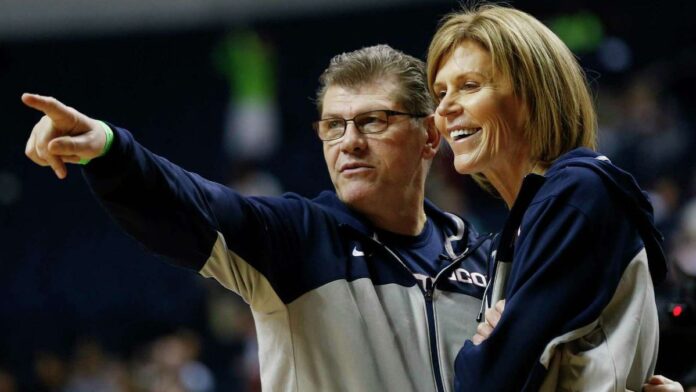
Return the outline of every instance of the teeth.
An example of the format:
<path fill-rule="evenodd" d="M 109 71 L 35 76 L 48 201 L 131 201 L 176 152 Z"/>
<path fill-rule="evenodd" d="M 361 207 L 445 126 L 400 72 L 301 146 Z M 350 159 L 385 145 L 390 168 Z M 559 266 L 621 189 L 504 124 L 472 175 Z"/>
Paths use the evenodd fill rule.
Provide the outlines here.
<path fill-rule="evenodd" d="M 451 138 L 456 140 L 459 139 L 472 135 L 477 132 L 481 128 L 468 128 L 464 129 L 459 129 L 451 132 L 450 134 Z"/>

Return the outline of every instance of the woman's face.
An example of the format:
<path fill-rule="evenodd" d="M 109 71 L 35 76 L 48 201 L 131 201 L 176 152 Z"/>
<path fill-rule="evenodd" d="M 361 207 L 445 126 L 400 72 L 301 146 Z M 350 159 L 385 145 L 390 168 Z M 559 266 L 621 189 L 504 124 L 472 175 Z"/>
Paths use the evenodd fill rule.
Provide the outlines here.
<path fill-rule="evenodd" d="M 525 110 L 521 100 L 514 96 L 510 80 L 494 70 L 491 57 L 488 51 L 475 41 L 465 40 L 448 55 L 444 59 L 436 75 L 433 88 L 439 103 L 435 115 L 436 125 L 453 150 L 455 169 L 462 174 L 482 173 L 488 177 L 507 177 L 529 162 L 529 153 L 528 144 L 524 139 Z"/>

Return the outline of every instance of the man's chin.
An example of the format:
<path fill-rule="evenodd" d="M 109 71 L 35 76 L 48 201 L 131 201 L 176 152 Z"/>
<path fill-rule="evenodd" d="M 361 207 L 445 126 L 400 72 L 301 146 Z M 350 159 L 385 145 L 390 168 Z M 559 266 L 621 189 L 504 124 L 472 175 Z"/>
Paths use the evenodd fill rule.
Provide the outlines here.
<path fill-rule="evenodd" d="M 375 195 L 374 189 L 367 188 L 359 188 L 344 189 L 337 193 L 340 199 L 343 203 L 356 210 L 361 211 L 368 209 L 374 199 Z"/>

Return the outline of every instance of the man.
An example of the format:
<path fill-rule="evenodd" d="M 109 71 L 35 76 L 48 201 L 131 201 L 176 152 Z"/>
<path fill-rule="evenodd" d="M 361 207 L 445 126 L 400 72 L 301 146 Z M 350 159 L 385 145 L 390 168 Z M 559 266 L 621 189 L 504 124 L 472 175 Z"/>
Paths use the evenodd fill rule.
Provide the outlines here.
<path fill-rule="evenodd" d="M 93 119 L 50 98 L 27 94 L 21 97 L 26 104 L 45 113 L 28 140 L 26 154 L 37 164 L 51 167 L 60 179 L 67 175 L 65 164 L 94 159 L 83 168 L 88 182 L 105 207 L 128 232 L 153 251 L 217 281 L 249 302 L 256 322 L 263 388 L 272 391 L 451 391 L 453 361 L 464 340 L 476 333 L 476 317 L 487 282 L 485 275 L 488 237 L 480 237 L 462 219 L 441 211 L 424 199 L 424 181 L 441 139 L 432 122 L 433 106 L 426 87 L 423 62 L 381 44 L 334 57 L 321 77 L 317 100 L 321 120 L 314 124 L 336 192 L 324 192 L 312 201 L 291 193 L 280 197 L 245 197 L 184 170 L 140 146 L 128 131 Z"/>

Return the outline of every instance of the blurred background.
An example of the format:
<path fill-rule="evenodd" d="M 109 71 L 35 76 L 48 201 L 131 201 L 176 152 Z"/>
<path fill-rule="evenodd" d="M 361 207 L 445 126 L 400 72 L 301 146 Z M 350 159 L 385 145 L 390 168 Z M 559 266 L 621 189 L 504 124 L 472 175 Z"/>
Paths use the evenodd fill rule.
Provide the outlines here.
<path fill-rule="evenodd" d="M 129 128 L 143 145 L 184 167 L 248 194 L 279 194 L 288 190 L 310 197 L 332 186 L 310 124 L 317 117 L 313 99 L 318 77 L 333 55 L 382 42 L 423 59 L 440 17 L 458 7 L 458 2 L 439 0 L 282 0 L 119 0 L 0 0 L 0 115 L 3 125 L 0 147 L 0 392 L 33 391 L 259 391 L 254 325 L 246 305 L 232 293 L 192 273 L 166 264 L 120 232 L 91 196 L 77 168 L 71 168 L 67 180 L 58 181 L 50 170 L 35 166 L 23 155 L 25 140 L 40 114 L 20 105 L 22 91 L 51 95 L 87 114 Z M 587 71 L 600 113 L 601 150 L 620 166 L 632 172 L 651 195 L 670 261 L 670 278 L 658 288 L 662 337 L 657 372 L 696 387 L 696 156 L 695 152 L 696 31 L 688 17 L 696 13 L 696 2 L 671 0 L 658 3 L 588 0 L 529 0 L 510 3 L 540 18 L 572 48 Z M 429 197 L 446 209 L 460 213 L 483 231 L 498 231 L 506 212 L 502 201 L 489 196 L 451 170 L 451 154 L 443 150 L 429 178 Z"/>

